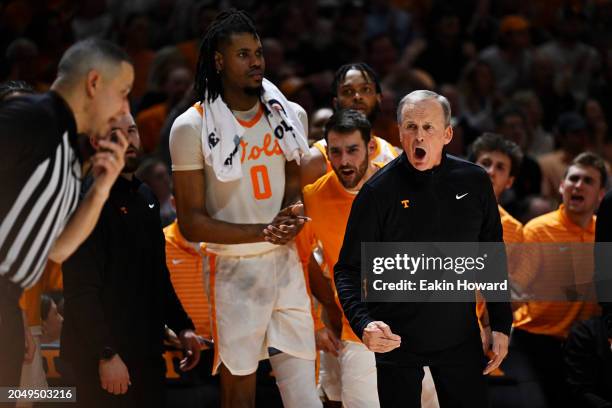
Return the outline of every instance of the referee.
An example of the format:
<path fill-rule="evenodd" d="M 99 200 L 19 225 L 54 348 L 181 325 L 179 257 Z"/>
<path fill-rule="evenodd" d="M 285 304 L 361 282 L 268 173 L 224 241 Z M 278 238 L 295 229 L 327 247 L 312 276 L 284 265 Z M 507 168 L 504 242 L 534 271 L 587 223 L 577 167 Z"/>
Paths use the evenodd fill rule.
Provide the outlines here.
<path fill-rule="evenodd" d="M 430 91 L 414 91 L 403 98 L 398 107 L 398 118 L 403 154 L 383 168 L 362 187 L 352 206 L 339 259 L 335 267 L 335 283 L 340 301 L 353 330 L 376 356 L 378 390 L 381 407 L 420 407 L 423 366 L 430 366 L 441 408 L 460 407 L 479 408 L 488 406 L 485 376 L 498 366 L 507 354 L 508 336 L 512 321 L 510 305 L 506 302 L 487 302 L 491 326 L 481 343 L 474 303 L 361 303 L 361 242 L 502 242 L 502 229 L 498 209 L 490 180 L 485 171 L 478 166 L 446 154 L 443 147 L 452 140 L 453 131 L 450 122 L 450 107 L 446 98 Z M 492 349 L 496 356 L 487 365 L 483 350 L 491 334 L 493 339 Z M 491 278 L 498 282 L 507 278 L 506 267 L 501 267 Z"/>
<path fill-rule="evenodd" d="M 42 274 L 47 259 L 60 263 L 73 253 L 92 231 L 111 188 L 124 165 L 124 154 L 127 148 L 126 135 L 118 134 L 117 140 L 99 140 L 100 149 L 91 159 L 95 181 L 91 189 L 79 204 L 78 200 L 81 183 L 81 160 L 79 134 L 101 138 L 109 132 L 111 120 L 129 111 L 127 96 L 130 92 L 134 76 L 133 68 L 126 53 L 112 43 L 96 39 L 88 39 L 75 44 L 66 51 L 59 64 L 57 77 L 48 93 L 11 98 L 0 104 L 0 386 L 18 386 L 24 352 L 24 328 L 18 302 L 23 289 L 35 284 Z"/>

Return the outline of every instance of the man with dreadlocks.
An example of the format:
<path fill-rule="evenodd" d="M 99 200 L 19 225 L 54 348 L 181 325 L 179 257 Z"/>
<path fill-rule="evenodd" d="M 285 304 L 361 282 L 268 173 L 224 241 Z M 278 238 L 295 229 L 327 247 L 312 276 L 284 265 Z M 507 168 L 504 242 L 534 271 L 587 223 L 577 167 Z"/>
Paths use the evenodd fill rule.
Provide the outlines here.
<path fill-rule="evenodd" d="M 382 91 L 378 77 L 374 71 L 368 64 L 359 62 L 342 65 L 336 72 L 332 86 L 333 98 L 332 102 L 334 110 L 343 109 L 352 109 L 360 111 L 366 116 L 370 123 L 374 124 L 382 102 Z M 310 151 L 310 155 L 303 167 L 302 174 L 302 185 L 308 185 L 332 170 L 330 163 L 327 157 L 325 139 L 321 139 L 314 144 Z M 375 163 L 385 164 L 399 155 L 398 150 L 384 139 L 373 135 L 370 142 L 373 153 L 371 160 Z"/>
<path fill-rule="evenodd" d="M 308 152 L 305 112 L 298 105 L 288 102 L 279 90 L 263 77 L 265 65 L 261 42 L 251 19 L 242 11 L 230 10 L 219 14 L 202 40 L 195 85 L 199 102 L 177 118 L 171 131 L 170 141 L 179 228 L 187 240 L 194 242 L 206 242 L 210 261 L 210 292 L 215 350 L 214 373 L 220 369 L 222 407 L 253 407 L 255 399 L 255 373 L 259 361 L 269 357 L 285 407 L 321 407 L 316 391 L 314 369 L 315 351 L 313 323 L 304 278 L 293 241 L 304 222 L 300 203 L 299 158 Z"/>

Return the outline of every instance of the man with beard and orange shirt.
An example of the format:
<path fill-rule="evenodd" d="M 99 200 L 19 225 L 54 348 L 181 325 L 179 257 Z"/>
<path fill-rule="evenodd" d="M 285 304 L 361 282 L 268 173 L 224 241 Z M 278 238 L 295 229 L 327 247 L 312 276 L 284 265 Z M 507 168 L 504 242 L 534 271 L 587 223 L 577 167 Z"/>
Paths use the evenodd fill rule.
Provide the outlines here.
<path fill-rule="evenodd" d="M 326 124 L 324 132 L 329 160 L 333 170 L 304 188 L 303 195 L 306 213 L 312 220 L 310 227 L 314 239 L 322 249 L 323 258 L 326 265 L 334 265 L 337 261 L 347 220 L 353 200 L 361 187 L 378 169 L 370 160 L 373 150 L 370 140 L 371 126 L 365 116 L 358 111 L 341 109 L 335 112 Z M 361 407 L 379 407 L 376 376 L 376 364 L 373 352 L 369 351 L 352 331 L 346 317 L 342 316 L 341 344 L 338 344 L 334 334 L 328 334 L 333 340 L 328 347 L 323 347 L 320 382 L 330 400 L 341 400 L 346 408 Z M 334 367 L 338 368 L 339 381 L 335 381 Z"/>

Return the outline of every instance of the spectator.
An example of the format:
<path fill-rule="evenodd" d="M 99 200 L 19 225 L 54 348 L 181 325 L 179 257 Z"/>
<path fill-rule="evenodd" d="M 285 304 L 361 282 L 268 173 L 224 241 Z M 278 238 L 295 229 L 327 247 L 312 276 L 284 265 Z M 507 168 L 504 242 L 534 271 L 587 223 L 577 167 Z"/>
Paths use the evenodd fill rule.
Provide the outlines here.
<path fill-rule="evenodd" d="M 178 65 L 169 70 L 168 74 L 163 83 L 163 93 L 165 97 L 165 101 L 161 103 L 154 105 L 142 111 L 137 115 L 136 120 L 137 124 L 142 131 L 141 138 L 144 153 L 152 153 L 157 150 L 160 140 L 161 131 L 169 113 L 180 101 L 193 83 L 193 77 L 191 71 L 185 66 Z"/>
<path fill-rule="evenodd" d="M 559 148 L 552 152 L 541 156 L 538 160 L 542 173 L 542 187 L 541 192 L 542 196 L 550 200 L 554 203 L 558 203 L 561 196 L 558 187 L 563 178 L 568 166 L 577 155 L 584 151 L 587 146 L 587 125 L 582 116 L 573 112 L 562 114 L 559 118 L 557 128 L 557 139 Z"/>
<path fill-rule="evenodd" d="M 586 17 L 580 6 L 567 5 L 560 10 L 557 25 L 557 38 L 540 46 L 538 51 L 544 56 L 550 58 L 555 68 L 554 75 L 555 82 L 563 87 L 567 87 L 577 101 L 585 101 L 591 83 L 599 72 L 601 63 L 598 53 L 595 49 L 580 40 L 583 33 Z"/>
<path fill-rule="evenodd" d="M 83 40 L 90 37 L 94 37 L 102 39 L 110 39 L 114 22 L 113 16 L 107 11 L 107 5 L 105 0 L 85 0 L 77 4 L 76 15 L 72 21 L 71 26 L 74 38 L 77 40 Z"/>
<path fill-rule="evenodd" d="M 554 148 L 554 139 L 550 133 L 544 130 L 542 121 L 543 119 L 543 111 L 541 102 L 537 94 L 530 90 L 524 90 L 514 94 L 512 98 L 512 103 L 521 108 L 525 116 L 530 137 L 530 142 L 527 147 L 527 154 L 537 159 L 540 155 L 551 152 Z"/>
<path fill-rule="evenodd" d="M 39 66 L 36 64 L 39 57 L 39 47 L 33 42 L 26 38 L 18 38 L 9 45 L 6 50 L 6 57 L 9 71 L 6 80 L 21 80 L 31 84 L 37 91 L 46 91 L 50 85 L 41 83 L 39 79 Z"/>
<path fill-rule="evenodd" d="M 431 22 L 427 38 L 427 44 L 425 49 L 416 59 L 414 66 L 422 69 L 429 73 L 437 83 L 457 83 L 464 68 L 474 53 L 473 47 L 463 39 L 463 28 L 457 11 L 450 3 L 440 2 L 432 11 L 430 15 Z"/>
<path fill-rule="evenodd" d="M 409 42 L 412 34 L 412 18 L 407 12 L 399 8 L 388 0 L 375 0 L 370 2 L 369 8 L 366 15 L 365 24 L 367 38 L 371 38 L 381 34 L 387 34 L 394 39 L 399 49 L 403 49 Z"/>
<path fill-rule="evenodd" d="M 524 359 L 523 377 L 516 379 L 523 383 L 527 378 L 534 379 L 538 387 L 530 400 L 533 406 L 567 407 L 568 403 L 567 389 L 564 385 L 562 346 L 573 323 L 593 316 L 599 312 L 598 306 L 581 293 L 589 291 L 576 285 L 593 282 L 593 252 L 578 243 L 593 243 L 595 236 L 595 211 L 604 195 L 607 175 L 603 160 L 591 153 L 583 153 L 572 161 L 559 187 L 564 203 L 556 210 L 532 220 L 524 226 L 524 242 L 529 244 L 521 254 L 517 268 L 510 277 L 520 294 L 531 293 L 533 299 L 519 307 L 514 314 L 514 330 L 511 345 L 512 352 Z"/>
<path fill-rule="evenodd" d="M 525 207 L 529 205 L 529 197 L 540 195 L 542 175 L 541 170 L 537 161 L 528 155 L 524 155 L 515 181 L 512 188 L 503 196 L 501 201 L 503 206 L 516 218 L 521 219 L 527 211 Z M 522 111 L 517 107 L 512 105 L 507 105 L 498 111 L 496 115 L 496 122 L 497 132 L 516 144 L 524 152 L 529 143 L 528 129 L 526 123 L 526 118 Z"/>
<path fill-rule="evenodd" d="M 459 84 L 460 94 L 459 102 L 461 111 L 469 126 L 480 132 L 490 131 L 494 130 L 494 113 L 500 101 L 495 90 L 495 78 L 489 64 L 483 61 L 478 60 L 468 65 L 463 73 Z"/>
<path fill-rule="evenodd" d="M 510 15 L 502 18 L 500 23 L 498 44 L 484 49 L 479 55 L 479 59 L 485 61 L 491 68 L 494 77 L 496 81 L 496 87 L 499 92 L 507 95 L 512 91 L 523 86 L 527 82 L 531 61 L 529 26 L 528 22 L 524 17 L 517 15 Z"/>
<path fill-rule="evenodd" d="M 588 98 L 584 103 L 580 112 L 586 121 L 588 138 L 587 143 L 587 148 L 592 151 L 596 152 L 600 154 L 602 151 L 604 143 L 609 131 L 608 121 L 605 116 L 601 105 L 599 101 L 593 98 Z"/>
<path fill-rule="evenodd" d="M 574 110 L 576 107 L 576 101 L 572 95 L 568 83 L 555 82 L 555 76 L 558 70 L 553 58 L 537 50 L 534 55 L 529 86 L 540 98 L 543 109 L 543 126 L 546 131 L 553 131 L 558 119 L 558 117 L 561 113 Z"/>
<path fill-rule="evenodd" d="M 137 14 L 135 13 L 128 16 L 121 29 L 121 43 L 133 62 L 135 73 L 134 85 L 130 97 L 131 101 L 135 104 L 139 103 L 146 91 L 149 75 L 149 71 L 155 56 L 155 52 L 150 47 L 150 18 L 145 14 Z"/>

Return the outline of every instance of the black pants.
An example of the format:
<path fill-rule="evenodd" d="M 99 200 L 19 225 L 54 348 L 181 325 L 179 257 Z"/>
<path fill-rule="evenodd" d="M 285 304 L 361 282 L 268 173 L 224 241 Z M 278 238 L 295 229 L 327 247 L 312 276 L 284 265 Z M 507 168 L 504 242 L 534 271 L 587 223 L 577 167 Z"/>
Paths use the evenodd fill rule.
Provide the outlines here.
<path fill-rule="evenodd" d="M 381 408 L 421 408 L 421 387 L 424 374 L 423 366 L 428 365 L 432 374 L 441 408 L 485 408 L 489 406 L 487 384 L 486 379 L 482 372 L 486 364 L 480 341 L 470 341 L 450 349 L 426 355 L 419 355 L 418 361 L 404 362 L 388 362 L 377 359 L 378 392 Z"/>
<path fill-rule="evenodd" d="M 24 326 L 22 317 L 22 313 L 19 307 L 19 300 L 22 290 L 18 287 L 0 275 L 0 386 L 18 386 L 20 382 L 21 371 L 25 349 Z"/>
<path fill-rule="evenodd" d="M 0 275 L 0 386 L 14 387 L 20 384 L 21 371 L 24 357 L 25 348 L 24 327 L 21 310 L 19 306 L 19 298 L 23 290 Z M 13 407 L 14 403 L 0 403 L 0 407 Z"/>
<path fill-rule="evenodd" d="M 120 395 L 113 395 L 101 388 L 98 370 L 98 359 L 90 359 L 71 362 L 76 381 L 77 407 L 84 408 L 161 408 L 165 407 L 165 363 L 161 356 L 150 356 L 152 357 L 126 358 L 121 357 L 128 368 L 131 383 L 126 394 Z"/>
<path fill-rule="evenodd" d="M 572 407 L 567 385 L 565 381 L 563 361 L 563 341 L 552 336 L 533 334 L 517 328 L 513 333 L 510 344 L 510 353 L 514 354 L 513 358 L 521 364 L 520 371 L 515 374 L 526 400 L 527 406 L 537 408 L 552 407 L 557 408 Z"/>

